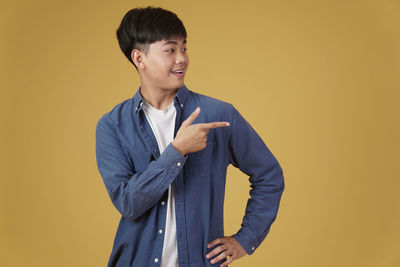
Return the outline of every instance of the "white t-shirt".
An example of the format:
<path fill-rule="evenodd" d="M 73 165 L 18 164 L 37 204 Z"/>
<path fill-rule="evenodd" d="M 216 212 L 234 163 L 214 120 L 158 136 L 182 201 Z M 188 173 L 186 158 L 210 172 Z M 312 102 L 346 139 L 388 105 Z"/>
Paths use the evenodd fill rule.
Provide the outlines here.
<path fill-rule="evenodd" d="M 175 126 L 176 111 L 173 101 L 166 109 L 160 110 L 153 107 L 145 101 L 143 101 L 143 109 L 147 119 L 149 122 L 158 144 L 161 155 L 168 143 L 173 141 L 174 128 Z M 177 249 L 176 230 L 175 207 L 173 188 L 170 184 L 168 191 L 166 222 L 165 229 L 159 229 L 157 234 L 164 234 L 164 241 L 161 264 L 161 267 L 178 267 L 178 258 Z"/>

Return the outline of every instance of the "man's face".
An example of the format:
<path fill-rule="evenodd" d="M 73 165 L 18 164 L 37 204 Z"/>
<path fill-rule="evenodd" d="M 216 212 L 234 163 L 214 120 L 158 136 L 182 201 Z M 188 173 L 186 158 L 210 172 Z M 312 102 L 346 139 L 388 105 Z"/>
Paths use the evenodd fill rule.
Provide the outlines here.
<path fill-rule="evenodd" d="M 183 86 L 184 82 L 184 78 L 189 64 L 189 59 L 186 50 L 186 40 L 183 38 L 173 38 L 168 40 L 163 40 L 155 42 L 149 45 L 147 55 L 143 55 L 143 63 L 145 67 L 141 69 L 142 75 L 141 74 L 142 83 L 153 88 L 166 89 L 177 89 Z"/>

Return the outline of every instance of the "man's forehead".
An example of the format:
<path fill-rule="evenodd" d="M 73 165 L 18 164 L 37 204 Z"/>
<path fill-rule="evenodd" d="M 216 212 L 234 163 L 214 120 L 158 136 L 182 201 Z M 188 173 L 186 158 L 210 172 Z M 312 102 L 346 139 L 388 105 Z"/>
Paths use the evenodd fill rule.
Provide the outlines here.
<path fill-rule="evenodd" d="M 167 40 L 166 39 L 162 40 L 161 39 L 161 43 L 162 45 L 160 46 L 164 46 L 170 44 L 174 44 L 176 45 L 180 43 L 185 44 L 187 43 L 187 40 L 182 38 L 175 38 L 177 39 L 172 38 Z"/>

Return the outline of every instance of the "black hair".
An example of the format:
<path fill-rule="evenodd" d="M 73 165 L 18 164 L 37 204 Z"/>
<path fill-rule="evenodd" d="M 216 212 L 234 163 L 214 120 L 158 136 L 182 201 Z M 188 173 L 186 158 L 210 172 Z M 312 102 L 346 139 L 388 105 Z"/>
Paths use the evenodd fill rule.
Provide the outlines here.
<path fill-rule="evenodd" d="M 129 61 L 137 68 L 131 58 L 131 52 L 135 48 L 147 54 L 149 45 L 154 42 L 165 39 L 166 40 L 173 38 L 182 38 L 186 39 L 187 35 L 185 28 L 182 22 L 174 12 L 158 7 L 149 6 L 145 8 L 134 8 L 127 12 L 123 18 L 119 27 L 116 32 L 116 33 L 120 48 Z"/>

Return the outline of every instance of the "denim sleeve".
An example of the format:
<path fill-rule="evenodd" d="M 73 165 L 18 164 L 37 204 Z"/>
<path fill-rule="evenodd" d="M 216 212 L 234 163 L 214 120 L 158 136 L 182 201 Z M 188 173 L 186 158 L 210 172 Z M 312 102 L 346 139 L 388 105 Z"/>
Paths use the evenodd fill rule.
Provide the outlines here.
<path fill-rule="evenodd" d="M 187 156 L 182 156 L 170 143 L 165 149 L 158 159 L 151 161 L 145 170 L 140 172 L 135 172 L 130 164 L 126 155 L 122 148 L 121 144 L 115 129 L 107 117 L 103 116 L 98 122 L 96 128 L 96 152 L 97 166 L 113 204 L 121 214 L 121 215 L 132 219 L 136 219 L 158 202 L 183 167 L 186 160 Z"/>
<path fill-rule="evenodd" d="M 267 147 L 259 136 L 247 121 L 241 115 L 232 105 L 233 111 L 231 134 L 229 139 L 230 163 L 249 176 L 249 180 L 251 189 L 241 227 L 237 233 L 233 235 L 250 256 L 268 234 L 270 227 L 276 218 L 282 193 L 284 189 L 284 182 L 282 170 L 277 160 Z"/>

